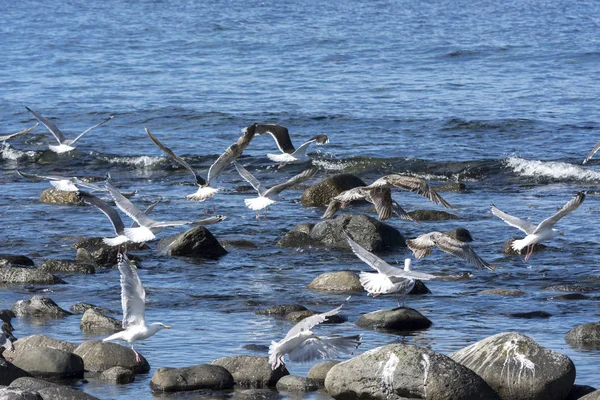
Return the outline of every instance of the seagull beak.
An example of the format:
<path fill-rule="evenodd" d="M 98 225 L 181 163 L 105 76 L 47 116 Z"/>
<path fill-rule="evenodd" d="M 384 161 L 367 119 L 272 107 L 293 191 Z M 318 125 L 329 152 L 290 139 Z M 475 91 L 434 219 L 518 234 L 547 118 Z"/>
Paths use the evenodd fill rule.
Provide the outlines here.
<path fill-rule="evenodd" d="M 167 329 L 171 329 L 171 326 L 169 326 L 165 325 L 164 328 Z"/>
<path fill-rule="evenodd" d="M 321 340 L 321 338 L 317 336 L 315 336 L 315 339 L 320 340 Z"/>

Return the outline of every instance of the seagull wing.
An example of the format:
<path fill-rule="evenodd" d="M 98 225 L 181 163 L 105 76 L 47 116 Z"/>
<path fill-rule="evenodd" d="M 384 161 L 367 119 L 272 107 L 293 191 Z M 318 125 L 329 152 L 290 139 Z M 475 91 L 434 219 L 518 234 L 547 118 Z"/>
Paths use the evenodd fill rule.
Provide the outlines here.
<path fill-rule="evenodd" d="M 432 232 L 430 233 L 421 235 L 414 239 L 409 240 L 406 242 L 408 247 L 413 251 L 414 258 L 421 259 L 431 254 L 431 248 L 435 246 L 436 244 L 432 238 L 432 235 L 439 232 Z"/>
<path fill-rule="evenodd" d="M 324 134 L 320 134 L 313 137 L 306 142 L 304 143 L 295 150 L 292 154 L 293 155 L 304 155 L 306 152 L 309 146 L 315 141 L 317 145 L 321 145 L 329 143 L 328 135 Z"/>
<path fill-rule="evenodd" d="M 353 201 L 364 200 L 367 198 L 368 194 L 363 187 L 356 187 L 351 189 L 345 190 L 333 198 L 345 204 L 353 202 Z"/>
<path fill-rule="evenodd" d="M 295 176 L 283 183 L 274 186 L 269 189 L 265 192 L 265 197 L 270 193 L 279 193 L 286 189 L 305 181 L 309 179 L 317 173 L 319 167 L 312 167 Z"/>
<path fill-rule="evenodd" d="M 504 212 L 499 209 L 493 204 L 491 204 L 490 209 L 493 215 L 497 216 L 510 226 L 517 228 L 527 234 L 532 234 L 536 230 L 537 226 L 534 224 L 527 221 L 514 216 L 508 214 Z"/>
<path fill-rule="evenodd" d="M 228 147 L 224 153 L 212 164 L 208 171 L 207 180 L 208 184 L 218 177 L 225 168 L 230 165 L 233 160 L 237 159 L 248 146 L 255 134 L 256 128 L 256 123 L 244 129 L 244 133 L 237 141 L 237 142 Z"/>
<path fill-rule="evenodd" d="M 472 265 L 480 269 L 485 268 L 491 271 L 495 271 L 495 267 L 479 257 L 471 247 L 466 243 L 452 238 L 442 233 L 438 232 L 432 237 L 436 245 L 443 251 L 463 259 Z"/>
<path fill-rule="evenodd" d="M 348 296 L 344 302 L 341 305 L 330 311 L 314 315 L 306 318 L 302 320 L 289 330 L 284 340 L 291 338 L 304 331 L 309 331 L 315 326 L 327 320 L 328 317 L 338 314 L 342 308 L 349 300 L 352 296 Z"/>
<path fill-rule="evenodd" d="M 296 150 L 290 139 L 289 132 L 287 128 L 280 125 L 268 124 L 257 124 L 255 134 L 260 135 L 268 133 L 274 138 L 279 149 L 283 153 L 292 154 Z"/>
<path fill-rule="evenodd" d="M 309 338 L 288 353 L 289 359 L 294 362 L 304 363 L 320 359 L 326 359 L 337 358 L 343 354 L 352 353 L 361 343 L 361 335 L 354 335 L 356 336 L 339 337 Z"/>
<path fill-rule="evenodd" d="M 106 180 L 105 186 L 108 191 L 113 198 L 117 207 L 123 212 L 131 218 L 140 225 L 145 227 L 154 226 L 157 222 L 151 219 L 144 213 L 139 209 L 125 197 L 113 186 Z"/>
<path fill-rule="evenodd" d="M 125 254 L 118 253 L 118 268 L 120 272 L 121 298 L 123 313 L 122 325 L 125 330 L 130 326 L 145 325 L 145 291 L 138 275 L 136 271 L 131 264 Z"/>
<path fill-rule="evenodd" d="M 324 219 L 328 219 L 332 218 L 339 209 L 342 208 L 343 204 L 341 201 L 337 200 L 334 197 L 329 203 L 327 208 L 325 212 L 321 218 Z"/>
<path fill-rule="evenodd" d="M 394 210 L 393 212 L 401 219 L 415 222 L 420 225 L 420 222 L 412 217 L 401 205 L 394 200 L 392 203 L 392 206 Z"/>
<path fill-rule="evenodd" d="M 40 124 L 38 123 L 37 123 L 31 127 L 16 133 L 8 135 L 2 136 L 0 136 L 0 141 L 5 141 L 9 139 L 24 135 L 30 132 L 34 129 Z"/>
<path fill-rule="evenodd" d="M 148 215 L 162 200 L 163 199 L 159 199 L 150 204 L 144 211 L 144 214 Z M 137 227 L 140 225 L 136 222 L 134 220 L 130 226 L 132 229 L 133 227 Z"/>
<path fill-rule="evenodd" d="M 586 164 L 594 155 L 600 148 L 600 141 L 599 141 L 588 155 L 585 159 L 584 158 L 583 164 Z"/>
<path fill-rule="evenodd" d="M 114 230 L 117 235 L 122 235 L 124 230 L 124 225 L 122 220 L 117 212 L 105 202 L 99 198 L 89 193 L 85 192 L 80 192 L 80 198 L 87 203 L 96 207 L 108 217 L 110 221 L 113 226 Z"/>
<path fill-rule="evenodd" d="M 246 169 L 241 165 L 234 161 L 233 163 L 240 176 L 245 180 L 257 191 L 260 196 L 263 196 L 267 191 L 266 187 L 265 187 Z"/>
<path fill-rule="evenodd" d="M 391 190 L 387 188 L 382 188 L 380 189 L 373 189 L 367 192 L 369 193 L 368 200 L 373 203 L 378 214 L 378 219 L 381 221 L 386 220 L 391 218 L 392 214 L 392 203 Z"/>
<path fill-rule="evenodd" d="M 70 141 L 70 144 L 74 144 L 76 142 L 87 133 L 96 128 L 106 123 L 115 117 L 111 115 L 106 119 L 99 123 L 91 127 L 84 131 L 80 134 L 74 139 Z"/>
<path fill-rule="evenodd" d="M 416 193 L 424 197 L 437 204 L 441 203 L 446 208 L 454 208 L 446 201 L 432 188 L 428 185 L 424 179 L 407 175 L 395 174 L 391 174 L 381 178 L 372 183 L 369 187 L 390 187 L 399 188 Z"/>
<path fill-rule="evenodd" d="M 189 164 L 180 157 L 176 155 L 173 151 L 160 142 L 157 138 L 153 136 L 149 130 L 146 127 L 145 130 L 150 139 L 166 154 L 193 174 L 197 185 L 206 185 L 206 181 L 201 177 L 197 174 L 196 170 L 192 168 Z"/>
<path fill-rule="evenodd" d="M 55 175 L 41 175 L 25 173 L 18 170 L 16 172 L 22 177 L 27 179 L 40 180 L 46 180 L 58 182 L 59 181 L 67 181 L 75 185 L 82 186 L 93 190 L 100 191 L 105 191 L 102 187 L 82 180 L 76 177 L 67 177 Z"/>
<path fill-rule="evenodd" d="M 539 224 L 533 233 L 537 233 L 541 230 L 547 229 L 551 229 L 557 221 L 577 209 L 585 199 L 585 193 L 581 192 L 577 192 L 577 194 L 568 202 L 554 215 L 546 219 Z"/>
<path fill-rule="evenodd" d="M 59 144 L 63 144 L 66 138 L 62 132 L 57 128 L 55 124 L 40 115 L 36 112 L 26 107 L 29 112 L 50 131 L 59 143 Z"/>

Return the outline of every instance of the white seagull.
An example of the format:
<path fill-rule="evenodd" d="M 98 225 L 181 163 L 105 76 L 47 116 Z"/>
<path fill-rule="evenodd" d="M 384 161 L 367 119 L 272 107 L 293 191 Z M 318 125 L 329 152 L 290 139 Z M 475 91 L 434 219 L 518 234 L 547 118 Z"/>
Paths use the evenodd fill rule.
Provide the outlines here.
<path fill-rule="evenodd" d="M 588 155 L 584 160 L 582 164 L 586 164 L 595 154 L 600 148 L 600 140 L 594 147 Z"/>
<path fill-rule="evenodd" d="M 16 170 L 17 174 L 24 178 L 28 179 L 37 180 L 48 180 L 52 186 L 58 190 L 70 192 L 79 192 L 80 190 L 78 186 L 82 186 L 96 191 L 106 191 L 105 189 L 99 186 L 82 180 L 76 177 L 67 177 L 55 175 L 39 175 L 26 173 Z"/>
<path fill-rule="evenodd" d="M 256 218 L 259 218 L 259 210 L 263 209 L 280 200 L 279 193 L 286 189 L 309 179 L 317 173 L 318 169 L 317 167 L 312 167 L 293 177 L 287 181 L 269 188 L 267 188 L 260 183 L 251 173 L 238 163 L 234 161 L 234 165 L 241 177 L 245 180 L 257 191 L 259 195 L 257 198 L 247 199 L 243 200 L 248 208 L 257 212 Z"/>
<path fill-rule="evenodd" d="M 123 228 L 123 234 L 132 242 L 137 243 L 146 242 L 154 239 L 156 234 L 161 232 L 164 228 L 185 225 L 206 225 L 218 223 L 226 219 L 226 216 L 218 215 L 197 221 L 170 221 L 164 222 L 156 221 L 150 218 L 125 197 L 114 187 L 109 182 L 105 182 L 105 186 L 114 200 L 117 207 L 123 212 L 136 222 L 139 226 L 135 227 Z"/>
<path fill-rule="evenodd" d="M 59 144 L 58 146 L 54 145 L 49 145 L 50 150 L 57 153 L 63 153 L 68 152 L 75 149 L 72 145 L 80 139 L 84 135 L 94 129 L 104 124 L 114 118 L 112 115 L 103 121 L 89 128 L 80 134 L 74 139 L 66 139 L 64 135 L 53 122 L 43 117 L 36 112 L 26 107 L 27 110 L 40 122 L 51 132 L 58 142 Z"/>
<path fill-rule="evenodd" d="M 491 209 L 492 214 L 498 217 L 511 226 L 519 229 L 528 235 L 524 239 L 516 240 L 511 244 L 513 249 L 520 252 L 523 248 L 527 248 L 525 259 L 526 262 L 531 256 L 533 252 L 533 245 L 560 235 L 564 234 L 552 227 L 561 219 L 578 208 L 585 199 L 585 193 L 581 192 L 577 192 L 575 196 L 560 209 L 557 213 L 541 222 L 537 225 L 510 215 L 500 210 L 492 204 Z"/>
<path fill-rule="evenodd" d="M 404 269 L 391 266 L 382 259 L 367 250 L 354 241 L 344 232 L 347 240 L 352 250 L 356 256 L 378 272 L 374 273 L 361 272 L 359 276 L 361 284 L 368 294 L 374 297 L 384 294 L 399 293 L 398 305 L 399 307 L 401 298 L 403 306 L 405 297 L 412 290 L 415 284 L 415 279 L 424 280 L 436 279 L 438 277 L 431 274 L 416 272 L 410 269 L 411 263 L 411 259 L 406 257 Z"/>
<path fill-rule="evenodd" d="M 34 129 L 40 124 L 37 123 L 31 127 L 16 133 L 2 136 L 0 136 L 0 142 L 1 142 L 17 137 L 24 135 L 30 132 Z"/>
<path fill-rule="evenodd" d="M 285 163 L 298 163 L 303 162 L 309 159 L 306 155 L 306 152 L 311 143 L 315 142 L 318 145 L 323 145 L 329 143 L 329 137 L 325 134 L 319 134 L 311 138 L 296 149 L 291 140 L 288 129 L 284 126 L 272 124 L 258 124 L 256 130 L 256 135 L 270 134 L 275 140 L 281 154 L 267 154 L 267 157 L 274 162 Z"/>
<path fill-rule="evenodd" d="M 137 273 L 130 263 L 125 254 L 118 253 L 118 268 L 120 272 L 121 298 L 123 313 L 122 326 L 124 330 L 116 333 L 102 340 L 104 341 L 121 340 L 129 343 L 136 356 L 136 362 L 141 362 L 139 355 L 134 348 L 134 342 L 144 340 L 152 336 L 162 329 L 169 329 L 172 327 L 159 323 L 154 323 L 147 325 L 145 319 L 145 291 Z"/>
<path fill-rule="evenodd" d="M 308 362 L 319 359 L 325 359 L 337 357 L 344 353 L 350 353 L 358 347 L 361 343 L 361 336 L 357 335 L 344 337 L 318 337 L 310 330 L 315 326 L 328 320 L 328 317 L 338 314 L 342 307 L 350 298 L 349 296 L 340 306 L 330 311 L 318 314 L 305 318 L 290 329 L 285 338 L 277 342 L 273 341 L 269 347 L 269 362 L 273 370 L 280 366 L 284 369 L 285 365 L 284 357 L 287 353 L 290 360 L 296 362 Z"/>

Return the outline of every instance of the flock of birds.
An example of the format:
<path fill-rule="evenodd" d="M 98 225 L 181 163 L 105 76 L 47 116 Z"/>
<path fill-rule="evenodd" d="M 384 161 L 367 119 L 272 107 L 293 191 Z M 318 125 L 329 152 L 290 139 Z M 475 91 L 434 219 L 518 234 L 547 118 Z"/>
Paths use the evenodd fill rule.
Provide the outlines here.
<path fill-rule="evenodd" d="M 281 153 L 266 155 L 270 160 L 280 163 L 280 167 L 292 163 L 303 163 L 311 160 L 305 153 L 311 144 L 324 145 L 330 141 L 326 134 L 316 135 L 296 149 L 293 145 L 287 128 L 279 125 L 255 123 L 242 130 L 242 136 L 225 150 L 210 167 L 205 179 L 196 170 L 164 144 L 146 128 L 146 134 L 160 150 L 191 173 L 198 188 L 196 192 L 185 197 L 189 200 L 203 202 L 213 198 L 219 191 L 215 184 L 218 177 L 232 163 L 239 175 L 255 189 L 259 196 L 245 200 L 245 205 L 259 216 L 262 209 L 266 219 L 268 207 L 277 202 L 282 191 L 309 179 L 317 173 L 318 167 L 311 167 L 284 182 L 268 188 L 263 185 L 245 168 L 236 161 L 256 135 L 271 134 Z M 114 246 L 151 241 L 165 228 L 184 225 L 206 225 L 219 223 L 227 217 L 217 215 L 194 221 L 158 221 L 147 216 L 158 202 L 152 204 L 143 211 L 130 202 L 128 194 L 119 192 L 108 174 L 102 186 L 84 181 L 80 178 L 48 175 L 39 175 L 17 171 L 20 176 L 29 179 L 43 179 L 59 190 L 77 192 L 83 201 L 97 208 L 109 218 L 116 236 L 102 239 L 106 245 Z M 349 298 L 344 303 L 333 310 L 306 318 L 298 323 L 278 342 L 273 341 L 269 348 L 269 361 L 273 369 L 285 366 L 284 355 L 293 361 L 302 362 L 331 358 L 354 351 L 361 343 L 360 335 L 341 337 L 318 337 L 311 329 L 339 312 Z M 454 208 L 422 179 L 411 175 L 393 174 L 381 177 L 368 185 L 347 190 L 332 198 L 322 218 L 332 218 L 339 209 L 347 207 L 355 201 L 365 200 L 373 204 L 379 220 L 386 220 L 395 215 L 402 219 L 419 223 L 392 198 L 392 189 L 400 189 L 416 193 L 447 208 Z M 123 312 L 122 326 L 124 330 L 111 335 L 103 340 L 123 340 L 130 344 L 139 363 L 140 359 L 134 348 L 135 342 L 151 337 L 159 331 L 170 327 L 161 323 L 148 324 L 145 320 L 145 292 L 137 272 L 128 259 L 125 251 L 119 251 L 117 264 L 120 272 L 121 300 Z M 439 276 L 411 270 L 411 258 L 406 258 L 404 268 L 394 267 L 361 246 L 344 231 L 345 239 L 356 256 L 377 272 L 360 272 L 360 282 L 369 295 L 398 294 L 398 305 L 413 288 L 416 280 L 433 280 Z M 585 198 L 584 192 L 579 192 L 556 213 L 537 225 L 505 213 L 492 204 L 491 212 L 509 225 L 523 231 L 527 236 L 513 242 L 512 248 L 517 251 L 526 250 L 525 261 L 531 257 L 534 245 L 553 238 L 561 233 L 553 227 L 561 219 L 579 207 Z M 415 258 L 420 259 L 430 254 L 433 247 L 463 259 L 475 267 L 494 271 L 495 267 L 478 256 L 470 246 L 441 232 L 431 232 L 406 241 Z M 48 146 L 56 154 L 72 151 L 75 144 L 87 133 L 111 120 L 111 116 L 81 133 L 73 139 L 67 139 L 54 123 L 27 107 L 28 112 L 49 130 L 59 144 Z M 127 227 L 117 211 L 101 198 L 80 189 L 81 186 L 92 191 L 108 192 L 118 209 L 133 221 L 131 226 Z M 0 136 L 0 142 L 27 134 L 37 127 L 37 122 L 34 126 L 12 135 Z M 13 343 L 4 331 L 0 337 L 0 346 L 10 349 Z M 588 161 L 600 147 L 600 141 L 584 162 Z"/>

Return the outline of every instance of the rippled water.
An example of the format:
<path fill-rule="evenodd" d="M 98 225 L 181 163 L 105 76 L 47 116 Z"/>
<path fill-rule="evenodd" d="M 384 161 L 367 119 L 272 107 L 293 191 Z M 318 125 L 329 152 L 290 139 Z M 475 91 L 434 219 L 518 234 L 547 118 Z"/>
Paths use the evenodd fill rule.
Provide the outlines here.
<path fill-rule="evenodd" d="M 600 282 L 597 221 L 600 162 L 580 163 L 600 137 L 598 122 L 599 97 L 598 2 L 577 2 L 428 2 L 387 1 L 272 4 L 256 1 L 163 2 L 0 2 L 0 134 L 14 133 L 33 123 L 25 105 L 51 118 L 70 137 L 114 113 L 115 119 L 82 138 L 74 152 L 58 156 L 46 150 L 52 139 L 42 127 L 0 149 L 0 213 L 3 223 L 1 253 L 26 254 L 39 264 L 46 258 L 74 258 L 73 243 L 81 237 L 111 234 L 106 218 L 94 208 L 39 204 L 39 194 L 49 184 L 24 181 L 14 171 L 102 176 L 109 171 L 122 190 L 140 190 L 134 201 L 141 205 L 163 197 L 155 213 L 171 220 L 201 217 L 204 207 L 183 198 L 194 191 L 188 172 L 164 158 L 143 132 L 145 126 L 204 174 L 221 151 L 238 138 L 240 129 L 254 122 L 274 122 L 288 126 L 296 144 L 318 132 L 328 132 L 332 142 L 313 155 L 321 172 L 312 182 L 342 171 L 356 174 L 368 182 L 386 173 L 412 173 L 438 183 L 463 181 L 471 192 L 444 194 L 461 220 L 415 224 L 391 220 L 407 238 L 431 231 L 465 227 L 473 233 L 476 252 L 499 268 L 495 274 L 477 270 L 469 281 L 429 283 L 432 295 L 410 297 L 406 303 L 429 317 L 435 325 L 404 339 L 447 353 L 501 331 L 518 331 L 574 359 L 579 384 L 597 385 L 598 351 L 573 350 L 564 341 L 564 334 L 576 324 L 598 321 Z M 235 190 L 246 183 L 230 168 L 219 179 L 224 192 L 215 198 L 218 212 L 230 217 L 210 230 L 221 240 L 247 239 L 257 248 L 229 248 L 229 254 L 216 261 L 168 257 L 154 250 L 139 252 L 145 268 L 139 272 L 148 294 L 148 320 L 169 323 L 174 329 L 158 334 L 138 347 L 153 367 L 149 375 L 139 375 L 132 385 L 114 386 L 94 381 L 79 386 L 93 395 L 117 398 L 152 397 L 147 384 L 156 368 L 188 366 L 235 354 L 257 354 L 243 348 L 246 344 L 267 344 L 286 335 L 289 322 L 253 314 L 259 308 L 282 303 L 300 303 L 322 312 L 339 304 L 347 295 L 312 292 L 304 287 L 318 274 L 329 271 L 366 269 L 349 251 L 280 249 L 274 244 L 290 228 L 304 222 L 317 222 L 324 209 L 303 207 L 298 202 L 302 190 L 289 190 L 265 220 L 257 221 L 242 201 L 251 194 Z M 507 212 L 536 222 L 548 217 L 580 190 L 589 191 L 583 206 L 559 223 L 566 235 L 552 242 L 550 250 L 534 254 L 529 263 L 501 252 L 504 240 L 520 234 L 489 213 L 490 202 Z M 65 308 L 81 300 L 120 311 L 118 270 L 99 270 L 95 276 L 64 275 L 68 285 L 1 288 L 0 309 L 41 291 Z M 394 306 L 395 298 L 370 299 L 363 293 L 354 296 L 343 312 L 350 322 L 318 328 L 324 333 L 363 334 L 362 351 L 400 340 L 400 336 L 361 330 L 352 323 L 362 313 Z M 275 167 L 265 156 L 276 149 L 270 137 L 256 137 L 240 161 L 268 185 L 286 180 L 306 166 Z M 78 315 L 56 320 L 16 319 L 17 337 L 40 333 L 77 342 L 88 339 L 79 329 Z M 432 256 L 414 264 L 417 270 L 457 274 L 472 269 L 461 261 L 434 250 Z M 545 287 L 558 284 L 577 284 L 591 289 L 586 300 L 558 301 Z M 437 208 L 414 194 L 396 193 L 394 198 L 408 209 Z M 523 289 L 522 297 L 478 296 L 479 291 L 492 288 Z M 548 319 L 514 319 L 506 314 L 539 310 L 553 314 Z M 386 260 L 400 263 L 407 254 L 396 252 L 382 255 Z M 304 375 L 310 366 L 289 363 L 292 373 Z"/>

